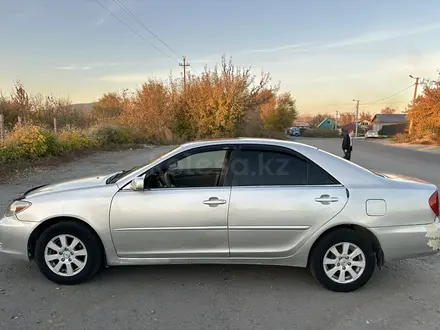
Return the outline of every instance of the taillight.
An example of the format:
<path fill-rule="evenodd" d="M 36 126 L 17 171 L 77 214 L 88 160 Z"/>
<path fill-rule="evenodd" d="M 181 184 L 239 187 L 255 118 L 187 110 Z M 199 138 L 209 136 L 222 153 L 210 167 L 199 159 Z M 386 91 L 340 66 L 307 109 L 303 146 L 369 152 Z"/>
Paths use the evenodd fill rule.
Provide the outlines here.
<path fill-rule="evenodd" d="M 440 216 L 439 203 L 439 194 L 437 189 L 431 196 L 429 199 L 429 204 L 431 208 L 438 218 Z"/>

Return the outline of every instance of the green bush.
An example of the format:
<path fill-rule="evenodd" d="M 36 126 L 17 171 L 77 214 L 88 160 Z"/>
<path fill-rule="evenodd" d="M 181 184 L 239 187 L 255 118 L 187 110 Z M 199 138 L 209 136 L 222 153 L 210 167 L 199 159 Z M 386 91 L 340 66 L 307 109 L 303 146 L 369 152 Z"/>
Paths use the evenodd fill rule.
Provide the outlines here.
<path fill-rule="evenodd" d="M 315 129 L 306 129 L 302 134 L 302 136 L 306 137 L 310 137 L 329 138 L 333 138 L 340 137 L 340 134 L 338 130 L 330 129 L 323 129 L 317 128 Z"/>
<path fill-rule="evenodd" d="M 6 138 L 5 140 L 0 143 L 0 162 L 7 163 L 22 159 L 33 159 L 50 155 L 58 155 L 62 150 L 61 146 L 57 138 L 53 133 L 38 126 L 32 125 L 17 125 Z"/>
<path fill-rule="evenodd" d="M 13 143 L 4 143 L 0 144 L 0 163 L 10 163 L 16 161 L 20 159 L 26 158 L 26 154 L 25 149 L 21 148 L 20 145 Z"/>
<path fill-rule="evenodd" d="M 52 155 L 58 155 L 65 152 L 117 145 L 131 144 L 141 139 L 141 135 L 139 131 L 137 136 L 127 127 L 115 125 L 102 125 L 95 127 L 90 130 L 81 130 L 75 129 L 63 130 L 56 134 L 50 131 L 34 125 L 24 125 L 22 126 L 16 126 L 8 136 L 2 141 L 0 141 L 0 163 L 6 164 L 22 160 L 39 158 Z M 133 136 L 137 137 L 134 140 Z"/>
<path fill-rule="evenodd" d="M 83 130 L 72 129 L 68 130 L 61 131 L 58 135 L 58 139 L 62 147 L 63 151 L 67 151 L 80 150 L 84 149 L 97 147 L 98 145 L 97 141 L 92 137 L 89 136 L 88 132 Z"/>
<path fill-rule="evenodd" d="M 90 137 L 95 140 L 98 146 L 104 146 L 114 144 L 129 144 L 133 143 L 132 135 L 130 129 L 126 127 L 117 125 L 102 125 L 96 127 L 92 129 L 90 133 Z"/>

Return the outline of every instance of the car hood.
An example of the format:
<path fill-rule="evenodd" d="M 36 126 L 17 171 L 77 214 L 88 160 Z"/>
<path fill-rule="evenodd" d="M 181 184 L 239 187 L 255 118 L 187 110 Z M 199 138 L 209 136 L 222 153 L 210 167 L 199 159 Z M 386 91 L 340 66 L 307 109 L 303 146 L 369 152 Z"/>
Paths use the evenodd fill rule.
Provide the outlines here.
<path fill-rule="evenodd" d="M 23 194 L 19 199 L 22 199 L 26 197 L 31 197 L 44 194 L 58 192 L 73 190 L 98 187 L 106 185 L 106 180 L 118 172 L 99 176 L 88 177 L 72 180 L 51 184 L 44 185 L 32 188 Z"/>

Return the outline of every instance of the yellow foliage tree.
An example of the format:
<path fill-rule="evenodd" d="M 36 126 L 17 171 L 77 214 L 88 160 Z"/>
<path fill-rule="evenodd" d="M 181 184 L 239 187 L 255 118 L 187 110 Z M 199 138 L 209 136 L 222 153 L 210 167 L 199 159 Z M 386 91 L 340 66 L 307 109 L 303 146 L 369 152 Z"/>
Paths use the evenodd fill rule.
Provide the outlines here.
<path fill-rule="evenodd" d="M 287 127 L 291 126 L 293 121 L 298 117 L 298 113 L 295 102 L 290 93 L 284 93 L 272 99 L 270 105 L 273 106 L 274 104 L 273 110 L 266 112 L 263 120 L 265 129 L 270 132 L 276 131 L 277 132 L 284 131 Z"/>
<path fill-rule="evenodd" d="M 381 113 L 384 114 L 392 114 L 396 113 L 396 110 L 393 108 L 389 107 L 385 107 L 385 108 L 381 110 Z"/>
<path fill-rule="evenodd" d="M 121 115 L 123 111 L 124 107 L 124 100 L 119 94 L 115 93 L 106 93 L 99 99 L 97 103 L 93 105 L 92 114 L 95 119 L 100 122 L 105 121 L 109 121 L 113 120 Z"/>
<path fill-rule="evenodd" d="M 278 88 L 270 85 L 270 76 L 263 73 L 258 81 L 249 70 L 235 67 L 230 60 L 228 63 L 223 55 L 221 64 L 212 70 L 206 69 L 201 76 L 186 76 L 186 85 L 182 86 L 182 79 L 170 79 L 169 83 L 156 80 L 150 80 L 142 86 L 133 99 L 131 105 L 124 107 L 122 114 L 123 122 L 137 129 L 147 132 L 150 138 L 159 140 L 198 139 L 217 137 L 232 137 L 242 135 L 262 135 L 262 120 L 261 113 L 265 111 L 265 107 L 270 108 Z"/>
<path fill-rule="evenodd" d="M 421 135 L 430 136 L 434 139 L 436 143 L 440 144 L 440 75 L 438 81 L 433 81 L 425 85 L 422 95 L 416 98 L 414 102 L 409 107 L 407 114 L 409 120 L 411 124 L 410 126 L 412 135 L 416 137 Z"/>

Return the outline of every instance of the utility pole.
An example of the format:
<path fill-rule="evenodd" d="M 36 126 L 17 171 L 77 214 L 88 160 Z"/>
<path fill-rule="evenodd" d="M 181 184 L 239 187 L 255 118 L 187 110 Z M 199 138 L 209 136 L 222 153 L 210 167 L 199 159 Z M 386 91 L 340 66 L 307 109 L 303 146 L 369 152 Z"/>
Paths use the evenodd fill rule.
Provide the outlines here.
<path fill-rule="evenodd" d="M 183 72 L 184 86 L 184 90 L 186 87 L 186 67 L 189 67 L 190 65 L 191 64 L 187 63 L 186 56 L 183 56 L 183 65 L 182 63 L 178 63 L 180 64 L 178 65 L 183 67 Z"/>
<path fill-rule="evenodd" d="M 354 100 L 354 99 L 352 100 L 357 102 L 356 106 L 355 121 L 355 136 L 357 139 L 358 135 L 358 120 L 359 104 L 359 100 Z"/>
<path fill-rule="evenodd" d="M 413 98 L 413 106 L 417 96 L 417 91 L 420 77 L 414 77 L 411 75 L 409 75 L 409 77 L 416 80 L 415 85 L 414 93 Z M 409 134 L 412 134 L 413 128 L 413 120 L 410 120 L 409 129 Z"/>
<path fill-rule="evenodd" d="M 338 117 L 338 111 L 336 111 L 335 124 L 335 131 L 338 127 L 338 121 L 337 123 Z"/>
<path fill-rule="evenodd" d="M 415 84 L 415 88 L 413 98 L 413 102 L 414 102 L 417 96 L 417 92 L 419 81 L 419 79 L 421 78 L 417 77 L 414 79 L 416 80 Z"/>

